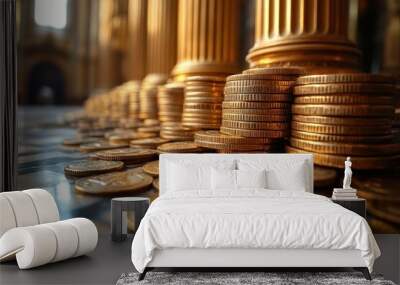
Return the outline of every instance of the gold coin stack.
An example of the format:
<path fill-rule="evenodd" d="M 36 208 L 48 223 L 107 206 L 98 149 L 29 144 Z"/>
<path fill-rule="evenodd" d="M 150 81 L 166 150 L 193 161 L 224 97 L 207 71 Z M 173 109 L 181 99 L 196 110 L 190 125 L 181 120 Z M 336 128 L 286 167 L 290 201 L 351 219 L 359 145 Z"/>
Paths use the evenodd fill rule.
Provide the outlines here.
<path fill-rule="evenodd" d="M 162 74 L 148 74 L 143 81 L 140 92 L 140 106 L 139 119 L 158 119 L 158 107 L 157 98 L 158 88 L 160 85 L 165 84 L 167 79 L 166 75 Z"/>
<path fill-rule="evenodd" d="M 192 129 L 185 127 L 184 128 L 180 122 L 167 122 L 161 124 L 161 128 L 160 135 L 161 138 L 166 139 L 173 141 L 189 141 L 193 140 L 194 135 L 194 131 Z"/>
<path fill-rule="evenodd" d="M 217 150 L 221 152 L 225 152 L 278 151 L 277 147 L 282 146 L 283 139 L 289 135 L 290 120 L 291 90 L 298 75 L 302 73 L 302 70 L 295 68 L 253 68 L 245 71 L 241 74 L 232 75 L 227 77 L 224 91 L 225 95 L 222 107 L 222 124 L 219 132 L 198 132 L 195 136 L 195 142 L 201 146 Z"/>
<path fill-rule="evenodd" d="M 185 92 L 182 119 L 182 126 L 190 128 L 194 130 L 207 129 L 217 129 L 220 127 L 221 119 L 223 95 L 223 90 L 225 82 L 225 77 L 215 76 L 191 76 L 186 79 L 185 84 Z"/>
<path fill-rule="evenodd" d="M 294 92 L 294 100 L 292 108 L 292 126 L 290 144 L 287 148 L 288 152 L 314 152 L 314 162 L 319 165 L 343 168 L 343 162 L 347 156 L 351 156 L 353 162 L 352 167 L 356 169 L 377 169 L 390 167 L 400 162 L 400 144 L 393 142 L 392 127 L 394 112 L 394 95 L 396 91 L 393 77 L 363 73 L 349 73 L 345 74 L 311 75 L 298 78 Z"/>
<path fill-rule="evenodd" d="M 140 91 L 141 85 L 140 81 L 130 81 L 125 84 L 124 83 L 124 88 L 129 95 L 129 118 L 133 120 L 137 120 L 139 118 L 140 104 Z"/>
<path fill-rule="evenodd" d="M 183 105 L 184 97 L 184 84 L 179 82 L 171 82 L 173 83 L 168 83 L 158 88 L 158 115 L 160 123 L 167 122 L 180 122 L 182 118 Z"/>

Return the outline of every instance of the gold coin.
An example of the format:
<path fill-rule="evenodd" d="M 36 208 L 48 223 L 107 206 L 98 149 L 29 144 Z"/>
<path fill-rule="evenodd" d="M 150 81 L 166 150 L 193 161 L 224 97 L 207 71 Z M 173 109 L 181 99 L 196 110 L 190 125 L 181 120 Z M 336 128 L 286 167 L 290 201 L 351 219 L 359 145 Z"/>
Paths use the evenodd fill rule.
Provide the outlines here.
<path fill-rule="evenodd" d="M 333 95 L 311 96 L 295 96 L 293 104 L 345 104 L 343 105 L 350 104 L 370 104 L 385 105 L 389 105 L 393 104 L 393 97 L 389 96 L 378 96 L 358 95 L 354 95 L 348 94 L 350 95 Z"/>
<path fill-rule="evenodd" d="M 327 168 L 318 166 L 314 166 L 314 187 L 320 188 L 325 187 L 332 187 L 334 184 L 337 178 L 337 173 L 335 169 Z"/>
<path fill-rule="evenodd" d="M 256 93 L 287 93 L 291 91 L 292 87 L 291 85 L 287 86 L 271 85 L 265 85 L 263 86 L 257 86 L 237 87 L 225 87 L 224 89 L 224 93 L 227 94 L 237 94 Z"/>
<path fill-rule="evenodd" d="M 290 124 L 287 122 L 282 123 L 280 122 L 244 122 L 240 121 L 222 120 L 222 124 L 220 124 L 224 127 L 231 128 L 245 129 L 264 130 L 286 130 L 290 128 Z"/>
<path fill-rule="evenodd" d="M 370 214 L 368 218 L 368 223 L 371 228 L 373 233 L 376 234 L 400 234 L 400 228 L 399 228 L 392 224 L 375 217 L 371 217 Z M 364 198 L 363 196 L 359 195 L 359 196 Z"/>
<path fill-rule="evenodd" d="M 186 104 L 195 103 L 205 103 L 218 104 L 222 104 L 222 103 L 224 99 L 223 97 L 186 97 L 185 102 Z"/>
<path fill-rule="evenodd" d="M 222 109 L 220 110 L 214 110 L 196 109 L 186 109 L 182 114 L 182 118 L 187 117 L 187 118 L 194 117 L 200 117 L 198 118 L 208 117 L 211 119 L 213 119 L 220 118 L 222 114 Z"/>
<path fill-rule="evenodd" d="M 209 94 L 210 97 L 212 95 L 217 96 L 221 96 L 222 93 L 223 95 L 224 90 L 224 86 L 219 87 L 207 86 L 187 86 L 185 89 L 185 97 L 189 95 L 194 93 L 198 93 Z"/>
<path fill-rule="evenodd" d="M 159 178 L 155 178 L 157 179 L 154 179 L 152 184 L 155 189 L 159 191 Z"/>
<path fill-rule="evenodd" d="M 242 129 L 230 128 L 221 126 L 220 131 L 222 133 L 230 135 L 234 135 L 246 137 L 258 137 L 275 138 L 279 138 L 288 137 L 290 131 L 286 130 L 260 130 Z"/>
<path fill-rule="evenodd" d="M 360 196 L 369 200 L 374 200 L 384 202 L 388 205 L 389 203 L 393 203 L 398 204 L 400 201 L 400 196 L 396 194 L 398 194 L 398 173 L 399 169 L 397 168 L 385 171 L 385 174 L 377 175 L 363 175 L 359 177 L 354 177 L 352 183 L 358 191 L 357 192 Z"/>
<path fill-rule="evenodd" d="M 341 83 L 363 83 L 361 82 L 370 83 L 380 83 L 395 84 L 395 77 L 379 74 L 357 73 L 340 73 L 338 74 L 330 74 L 312 75 L 299 77 L 297 80 L 297 85 L 314 84 Z"/>
<path fill-rule="evenodd" d="M 159 162 L 157 159 L 156 161 L 152 161 L 147 163 L 143 165 L 143 171 L 148 174 L 154 177 L 158 177 L 159 173 Z"/>
<path fill-rule="evenodd" d="M 222 76 L 218 76 L 200 75 L 202 76 L 198 75 L 200 76 L 191 76 L 187 77 L 186 81 L 184 82 L 186 83 L 194 81 L 209 82 L 225 82 L 226 78 Z"/>
<path fill-rule="evenodd" d="M 75 184 L 75 189 L 80 192 L 87 194 L 102 195 L 114 195 L 118 194 L 144 191 L 150 188 L 151 184 L 152 186 L 153 179 L 149 174 L 144 173 L 141 167 L 123 171 L 108 173 L 90 177 L 78 179 Z"/>
<path fill-rule="evenodd" d="M 216 109 L 217 110 L 221 110 L 222 106 L 222 104 L 212 103 L 187 103 L 185 102 L 184 106 L 184 110 L 189 109 L 203 109 L 212 110 Z"/>
<path fill-rule="evenodd" d="M 223 98 L 223 91 L 221 92 L 213 92 L 197 91 L 193 91 L 191 92 L 187 92 L 185 95 L 185 100 L 189 98 L 195 97 L 196 98 L 200 97 L 215 98 Z"/>
<path fill-rule="evenodd" d="M 115 144 L 128 144 L 130 140 L 138 139 L 155 137 L 158 135 L 155 133 L 137 133 L 139 132 L 132 134 L 123 134 L 110 136 L 109 139 L 110 144 L 114 145 Z"/>
<path fill-rule="evenodd" d="M 270 74 L 259 74 L 241 73 L 243 74 L 238 74 L 232 75 L 227 77 L 227 81 L 225 82 L 246 81 L 290 81 L 291 83 L 295 83 L 296 81 L 297 76 L 288 75 Z"/>
<path fill-rule="evenodd" d="M 97 142 L 99 141 L 99 139 L 91 137 L 76 137 L 78 138 L 74 138 L 64 139 L 63 144 L 67 146 L 78 146 L 82 144 L 87 144 Z"/>
<path fill-rule="evenodd" d="M 202 152 L 205 150 L 204 149 L 193 142 L 189 141 L 185 141 L 187 142 L 179 142 L 167 143 L 159 146 L 157 149 L 162 152 L 171 153 L 195 153 Z"/>
<path fill-rule="evenodd" d="M 323 142 L 319 142 L 309 141 L 295 138 L 291 137 L 290 142 L 291 146 L 301 149 L 318 153 L 331 154 L 349 155 L 356 156 L 366 156 L 383 155 L 400 154 L 400 144 L 359 144 L 349 143 Z"/>
<path fill-rule="evenodd" d="M 254 102 L 228 101 L 224 101 L 222 105 L 223 109 L 289 109 L 291 105 L 291 104 L 287 103 L 277 102 Z"/>
<path fill-rule="evenodd" d="M 259 115 L 239 114 L 235 114 L 223 112 L 222 117 L 222 119 L 227 120 L 237 121 L 254 122 L 285 122 L 289 121 L 290 117 L 287 115 Z"/>
<path fill-rule="evenodd" d="M 352 168 L 361 170 L 372 169 L 382 169 L 389 168 L 397 166 L 400 162 L 400 155 L 395 155 L 391 156 L 381 156 L 359 157 L 352 157 Z M 343 163 L 346 159 L 346 156 L 341 155 L 323 154 L 318 154 L 314 154 L 313 159 L 315 164 L 320 165 L 339 168 L 343 168 Z M 289 153 L 310 153 L 307 151 L 296 148 L 290 146 L 286 146 L 286 151 Z"/>
<path fill-rule="evenodd" d="M 315 84 L 295 86 L 294 89 L 294 95 L 310 95 L 317 94 L 315 95 L 330 94 L 337 94 L 360 93 L 365 93 L 378 95 L 395 94 L 395 89 L 394 85 L 386 84 L 379 84 L 357 83 L 339 83 L 337 84 Z"/>
<path fill-rule="evenodd" d="M 152 149 L 128 148 L 124 148 L 122 149 L 108 150 L 97 152 L 96 155 L 98 158 L 106 160 L 112 160 L 123 161 L 131 163 L 137 163 L 144 162 L 156 159 L 158 156 L 158 152 Z"/>
<path fill-rule="evenodd" d="M 254 74 L 273 75 L 290 75 L 297 76 L 301 75 L 305 73 L 305 69 L 296 67 L 260 67 L 256 68 L 251 68 L 243 71 L 243 74 Z"/>
<path fill-rule="evenodd" d="M 147 126 L 145 127 L 141 127 L 137 128 L 138 136 L 140 136 L 142 138 L 150 138 L 154 137 L 154 134 L 152 133 L 156 133 L 160 131 L 160 126 Z M 148 134 L 149 133 L 151 134 Z"/>
<path fill-rule="evenodd" d="M 292 121 L 291 127 L 294 130 L 306 132 L 323 134 L 338 135 L 351 135 L 355 136 L 360 135 L 384 135 L 391 134 L 391 125 L 385 126 L 377 126 L 373 127 L 367 126 L 364 127 L 360 126 L 353 126 L 333 125 L 319 124 L 303 123 L 295 121 Z"/>
<path fill-rule="evenodd" d="M 156 148 L 159 145 L 165 143 L 167 143 L 169 140 L 157 137 L 157 138 L 139 139 L 130 141 L 130 146 L 140 146 L 152 148 Z"/>
<path fill-rule="evenodd" d="M 260 150 L 264 150 L 268 148 L 266 145 L 258 144 L 259 145 L 243 144 L 224 143 L 206 142 L 198 140 L 195 140 L 196 144 L 197 144 L 202 147 L 212 149 L 230 151 L 245 151 Z"/>
<path fill-rule="evenodd" d="M 91 152 L 109 149 L 114 149 L 127 147 L 128 145 L 129 144 L 125 143 L 118 145 L 111 144 L 107 142 L 98 142 L 94 143 L 80 145 L 80 147 L 79 148 L 81 152 Z"/>
<path fill-rule="evenodd" d="M 291 112 L 290 108 L 270 109 L 265 108 L 265 109 L 245 108 L 225 108 L 224 106 L 223 110 L 223 114 L 229 114 L 258 115 L 263 115 L 261 116 L 268 115 L 289 115 Z"/>
<path fill-rule="evenodd" d="M 219 129 L 220 125 L 219 123 L 212 124 L 212 123 L 194 122 L 189 122 L 183 121 L 183 125 L 187 127 L 189 127 L 197 130 L 206 129 Z"/>
<path fill-rule="evenodd" d="M 394 110 L 393 106 L 383 105 L 353 105 L 349 106 L 343 105 L 333 105 L 323 104 L 303 105 L 293 104 L 292 107 L 292 113 L 301 115 L 332 116 L 343 116 L 368 117 L 391 116 L 394 114 Z"/>
<path fill-rule="evenodd" d="M 355 118 L 337 117 L 315 116 L 293 115 L 291 120 L 304 123 L 325 124 L 338 125 L 361 126 L 371 126 L 386 125 L 390 125 L 392 121 L 391 119 L 381 118 Z"/>
<path fill-rule="evenodd" d="M 229 81 L 225 84 L 225 88 L 229 87 L 230 88 L 245 88 L 249 87 L 262 88 L 265 86 L 267 87 L 284 86 L 293 86 L 295 85 L 295 81 L 291 80 L 240 80 L 236 81 Z"/>
<path fill-rule="evenodd" d="M 113 171 L 121 170 L 124 166 L 123 162 L 117 161 L 90 160 L 75 162 L 67 164 L 64 168 L 64 171 L 66 175 L 76 176 L 80 177 L 81 176 L 85 176 L 103 173 Z"/>
<path fill-rule="evenodd" d="M 270 102 L 291 102 L 292 98 L 291 94 L 228 94 L 230 95 L 225 95 L 224 100 L 225 101 L 250 101 Z"/>
<path fill-rule="evenodd" d="M 266 138 L 248 138 L 239 136 L 231 135 L 224 134 L 218 131 L 214 130 L 206 130 L 204 131 L 199 131 L 195 133 L 195 141 L 198 141 L 214 143 L 235 144 L 254 144 L 252 145 L 261 144 L 271 144 L 273 140 Z"/>
<path fill-rule="evenodd" d="M 399 208 L 397 203 L 395 207 L 391 206 L 389 203 L 380 201 L 372 200 L 373 201 L 368 201 L 367 211 L 372 214 L 372 215 L 384 220 L 395 224 L 400 225 L 400 215 Z"/>
<path fill-rule="evenodd" d="M 294 137 L 311 141 L 322 141 L 331 142 L 354 143 L 390 143 L 393 139 L 393 135 L 369 136 L 362 136 L 340 135 L 332 135 L 313 133 L 298 131 L 291 129 L 291 136 Z"/>

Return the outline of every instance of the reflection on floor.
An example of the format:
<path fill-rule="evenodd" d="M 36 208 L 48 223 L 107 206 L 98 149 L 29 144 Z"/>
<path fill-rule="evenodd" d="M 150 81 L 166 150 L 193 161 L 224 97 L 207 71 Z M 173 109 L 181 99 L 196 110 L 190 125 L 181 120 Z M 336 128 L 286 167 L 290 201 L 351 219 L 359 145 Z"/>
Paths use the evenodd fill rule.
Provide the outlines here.
<path fill-rule="evenodd" d="M 79 110 L 75 108 L 33 107 L 27 108 L 20 108 L 18 120 L 19 131 L 18 171 L 17 188 L 20 190 L 31 188 L 43 188 L 49 191 L 55 199 L 60 211 L 61 219 L 67 219 L 73 217 L 85 217 L 93 220 L 102 232 L 109 232 L 110 210 L 110 198 L 104 197 L 85 195 L 78 193 L 74 190 L 74 178 L 65 177 L 64 172 L 64 167 L 67 162 L 76 161 L 85 159 L 87 155 L 80 152 L 62 145 L 63 139 L 73 137 L 77 134 L 75 130 L 67 127 L 63 124 L 64 113 Z"/>

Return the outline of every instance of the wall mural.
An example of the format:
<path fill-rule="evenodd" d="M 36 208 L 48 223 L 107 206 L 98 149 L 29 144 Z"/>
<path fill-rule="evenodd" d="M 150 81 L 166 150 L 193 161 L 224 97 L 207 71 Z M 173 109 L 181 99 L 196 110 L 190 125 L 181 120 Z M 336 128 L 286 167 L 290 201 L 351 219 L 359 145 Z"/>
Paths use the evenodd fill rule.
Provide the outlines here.
<path fill-rule="evenodd" d="M 400 182 L 400 11 L 398 1 L 354 1 L 348 0 L 306 1 L 300 6 L 299 1 L 179 0 L 118 0 L 62 1 L 66 18 L 58 17 L 54 25 L 51 18 L 38 22 L 44 0 L 18 3 L 20 21 L 18 29 L 19 64 L 20 140 L 18 163 L 19 188 L 44 187 L 52 193 L 59 205 L 61 215 L 65 218 L 79 214 L 94 219 L 98 225 L 106 227 L 109 223 L 109 202 L 111 197 L 131 195 L 157 198 L 159 185 L 157 160 L 160 153 L 312 153 L 314 157 L 314 193 L 340 199 L 362 198 L 366 200 L 368 222 L 375 233 L 400 233 L 400 196 L 397 189 Z M 346 188 L 341 192 L 333 188 Z"/>

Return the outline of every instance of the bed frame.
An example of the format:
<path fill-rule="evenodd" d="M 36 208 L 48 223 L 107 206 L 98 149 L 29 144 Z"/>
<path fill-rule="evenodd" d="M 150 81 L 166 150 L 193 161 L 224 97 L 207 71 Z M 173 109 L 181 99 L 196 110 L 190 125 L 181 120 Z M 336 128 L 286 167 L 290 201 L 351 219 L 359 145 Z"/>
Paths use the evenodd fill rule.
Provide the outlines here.
<path fill-rule="evenodd" d="M 155 268 L 234 268 L 240 271 L 251 268 L 338 268 L 349 267 L 362 272 L 367 281 L 372 279 L 359 250 L 340 250 L 318 249 L 255 249 L 221 248 L 217 249 L 213 248 L 207 249 L 183 248 L 169 248 L 171 249 L 156 250 L 152 260 L 145 269 L 139 276 L 139 280 L 143 280 L 147 272 Z M 307 191 L 313 193 L 313 158 L 311 154 L 162 154 L 160 157 L 160 196 L 167 191 L 166 184 L 167 176 L 166 161 L 184 159 L 207 161 L 212 161 L 218 159 L 233 159 L 244 158 L 248 159 L 252 157 L 270 160 L 289 159 L 295 161 L 304 160 L 309 166 L 306 174 L 309 179 Z"/>

